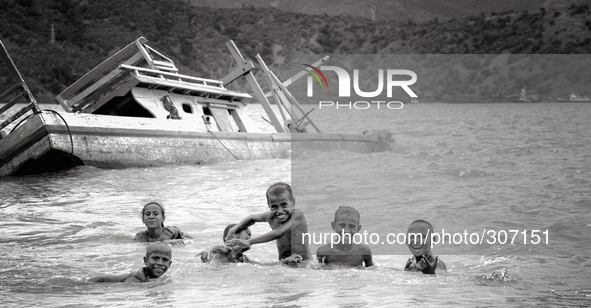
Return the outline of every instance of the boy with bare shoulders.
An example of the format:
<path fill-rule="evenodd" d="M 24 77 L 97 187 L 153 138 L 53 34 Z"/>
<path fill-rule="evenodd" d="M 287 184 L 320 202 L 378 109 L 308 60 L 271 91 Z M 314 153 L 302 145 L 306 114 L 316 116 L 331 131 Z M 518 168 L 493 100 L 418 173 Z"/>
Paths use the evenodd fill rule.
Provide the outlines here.
<path fill-rule="evenodd" d="M 433 233 L 433 226 L 428 222 L 424 220 L 416 220 L 409 225 L 407 232 L 407 245 L 413 255 L 407 262 L 404 269 L 406 271 L 420 271 L 425 274 L 435 274 L 435 269 L 445 270 L 447 269 L 445 264 L 438 256 L 434 256 L 431 251 L 431 236 Z"/>
<path fill-rule="evenodd" d="M 371 250 L 367 244 L 355 244 L 352 239 L 353 235 L 359 232 L 361 228 L 360 221 L 360 215 L 358 211 L 352 207 L 346 206 L 340 206 L 335 213 L 334 221 L 331 224 L 332 228 L 338 237 L 338 241 L 331 241 L 331 244 L 325 244 L 318 249 L 316 254 L 319 263 L 324 264 L 334 264 L 352 266 L 356 267 L 364 265 L 369 267 L 374 265 L 372 258 Z"/>
<path fill-rule="evenodd" d="M 235 226 L 230 229 L 225 239 L 228 245 L 238 246 L 241 249 L 248 249 L 252 244 L 256 244 L 268 242 L 276 240 L 279 259 L 282 263 L 294 265 L 307 260 L 311 254 L 307 243 L 303 242 L 302 235 L 308 232 L 307 222 L 302 211 L 295 208 L 295 199 L 290 185 L 282 182 L 278 182 L 269 187 L 266 193 L 267 200 L 270 211 L 258 214 L 250 215 Z M 235 238 L 235 233 L 240 230 L 250 227 L 257 222 L 267 222 L 272 230 L 266 234 L 253 238 L 247 240 L 243 240 Z"/>
<path fill-rule="evenodd" d="M 170 246 L 163 242 L 158 242 L 148 245 L 144 259 L 144 263 L 146 266 L 136 272 L 134 272 L 117 276 L 103 276 L 90 279 L 89 282 L 144 282 L 161 277 L 169 268 L 172 262 L 172 252 Z"/>

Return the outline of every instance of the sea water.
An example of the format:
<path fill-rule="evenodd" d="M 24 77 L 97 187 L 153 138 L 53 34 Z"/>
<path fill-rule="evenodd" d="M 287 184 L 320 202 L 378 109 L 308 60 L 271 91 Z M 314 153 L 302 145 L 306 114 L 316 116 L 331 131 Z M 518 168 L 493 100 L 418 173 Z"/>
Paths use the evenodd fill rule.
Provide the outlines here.
<path fill-rule="evenodd" d="M 591 306 L 591 214 L 591 104 L 538 104 L 426 104 L 406 105 L 400 110 L 377 109 L 315 108 L 311 115 L 322 131 L 358 134 L 367 129 L 386 129 L 393 133 L 394 141 L 386 152 L 363 154 L 340 151 L 325 152 L 293 148 L 289 159 L 211 161 L 199 166 L 173 166 L 111 170 L 83 166 L 67 171 L 30 176 L 0 178 L 0 307 L 109 307 L 192 307 L 201 306 L 294 307 L 337 306 L 341 307 L 440 306 Z M 293 184 L 297 207 L 305 213 L 310 233 L 330 233 L 335 210 L 342 205 L 353 206 L 360 211 L 362 231 L 379 235 L 381 241 L 371 244 L 375 268 L 323 268 L 313 259 L 306 269 L 278 266 L 275 243 L 256 244 L 246 254 L 262 264 L 204 264 L 195 256 L 209 245 L 221 243 L 223 227 L 254 213 L 266 212 L 265 188 L 278 180 Z M 87 278 L 131 272 L 142 267 L 146 244 L 133 242 L 134 234 L 145 229 L 140 217 L 142 205 L 152 199 L 165 203 L 167 225 L 175 225 L 194 238 L 191 244 L 173 247 L 173 263 L 164 277 L 144 284 L 88 283 Z M 402 271 L 410 254 L 406 246 L 382 243 L 387 233 L 403 233 L 414 219 L 430 220 L 437 232 L 526 231 L 527 238 L 517 236 L 513 243 L 487 245 L 467 243 L 436 246 L 432 249 L 447 265 L 448 271 L 430 275 Z M 249 105 L 254 120 L 264 127 L 260 105 Z M 531 244 L 531 230 L 549 233 L 538 245 Z M 271 229 L 261 222 L 251 228 L 254 237 Z M 313 255 L 319 244 L 310 245 Z"/>

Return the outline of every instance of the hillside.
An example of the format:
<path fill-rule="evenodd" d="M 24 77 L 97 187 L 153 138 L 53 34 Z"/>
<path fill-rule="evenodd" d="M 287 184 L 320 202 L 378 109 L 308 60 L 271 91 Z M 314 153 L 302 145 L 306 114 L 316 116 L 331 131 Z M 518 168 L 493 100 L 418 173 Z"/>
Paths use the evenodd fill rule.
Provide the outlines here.
<path fill-rule="evenodd" d="M 187 0 L 187 2 L 195 6 L 223 8 L 240 8 L 246 6 L 253 6 L 259 8 L 267 8 L 271 7 L 290 12 L 311 14 L 358 17 L 370 19 L 373 15 L 378 20 L 405 21 L 410 18 L 413 22 L 422 22 L 434 19 L 445 20 L 452 18 L 461 18 L 482 13 L 489 14 L 496 11 L 505 11 L 512 10 L 517 11 L 528 10 L 533 11 L 543 7 L 547 9 L 563 8 L 572 4 L 581 5 L 589 2 L 585 0 L 453 0 L 321 0 L 300 0 L 296 1 L 282 0 Z M 375 15 L 371 10 L 375 6 Z"/>
<path fill-rule="evenodd" d="M 410 17 L 403 21 L 378 20 L 374 22 L 367 18 L 295 13 L 267 7 L 212 8 L 191 6 L 185 1 L 128 0 L 124 2 L 111 0 L 95 1 L 60 0 L 45 1 L 35 0 L 9 0 L 0 2 L 0 36 L 24 76 L 39 100 L 50 101 L 59 92 L 116 51 L 141 36 L 147 37 L 150 45 L 173 59 L 182 73 L 211 78 L 221 78 L 231 70 L 231 57 L 224 45 L 231 38 L 250 59 L 259 52 L 281 79 L 289 77 L 293 54 L 499 54 L 503 53 L 526 54 L 532 53 L 547 54 L 591 53 L 591 30 L 590 11 L 587 5 L 571 5 L 563 8 L 496 12 L 444 20 L 434 19 L 423 23 L 413 22 Z M 427 95 L 433 100 L 452 99 L 460 94 L 457 89 L 450 93 L 431 93 Z M 589 77 L 573 78 L 575 90 L 584 89 Z M 495 80 L 486 89 L 472 94 L 489 96 L 499 81 Z M 513 93 L 523 86 L 510 82 L 507 91 Z M 55 28 L 55 42 L 50 44 L 51 25 Z M 557 71 L 548 78 L 564 78 L 562 73 Z M 498 76 L 511 81 L 507 72 Z M 547 95 L 565 95 L 552 90 Z M 484 84 L 472 86 L 479 90 Z M 561 66 L 549 65 L 556 70 Z M 0 81 L 5 86 L 5 78 Z"/>

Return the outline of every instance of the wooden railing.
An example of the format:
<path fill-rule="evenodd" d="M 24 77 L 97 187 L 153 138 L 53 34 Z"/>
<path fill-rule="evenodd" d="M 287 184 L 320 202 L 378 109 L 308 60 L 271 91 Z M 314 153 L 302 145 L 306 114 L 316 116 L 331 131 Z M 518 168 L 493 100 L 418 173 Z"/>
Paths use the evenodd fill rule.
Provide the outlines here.
<path fill-rule="evenodd" d="M 41 112 L 36 101 L 8 53 L 3 43 L 0 40 L 0 57 L 5 64 L 16 83 L 10 87 L 7 91 L 0 95 L 0 102 L 7 98 L 10 99 L 5 105 L 0 108 L 0 118 L 4 118 L 4 121 L 0 122 L 0 131 L 26 114 L 30 111 L 36 113 Z M 25 105 L 15 105 L 24 98 L 25 102 Z M 2 134 L 0 134 L 0 139 L 2 138 Z"/>

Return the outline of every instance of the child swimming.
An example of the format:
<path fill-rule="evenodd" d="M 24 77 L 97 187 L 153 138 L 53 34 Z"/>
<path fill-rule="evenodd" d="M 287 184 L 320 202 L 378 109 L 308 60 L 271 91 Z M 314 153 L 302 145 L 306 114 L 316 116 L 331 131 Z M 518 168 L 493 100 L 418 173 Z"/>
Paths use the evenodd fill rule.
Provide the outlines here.
<path fill-rule="evenodd" d="M 217 245 L 205 251 L 203 251 L 198 254 L 203 262 L 207 262 L 213 260 L 221 260 L 227 262 L 247 262 L 251 261 L 242 253 L 249 249 L 242 250 L 224 245 Z M 243 240 L 249 240 L 251 237 L 251 232 L 249 228 L 245 228 L 237 231 L 236 238 Z M 236 224 L 231 224 L 226 227 L 224 231 L 222 240 L 224 241 L 228 235 L 229 231 L 232 227 L 236 226 Z"/>
<path fill-rule="evenodd" d="M 339 238 L 338 243 L 332 244 L 326 244 L 318 248 L 316 255 L 319 263 L 324 264 L 335 264 L 353 266 L 360 266 L 364 264 L 369 267 L 374 265 L 372 258 L 371 250 L 367 244 L 355 244 L 352 239 L 353 235 L 357 233 L 361 229 L 360 220 L 360 214 L 355 208 L 348 206 L 341 206 L 336 210 L 334 220 L 331 224 L 332 228 Z"/>
<path fill-rule="evenodd" d="M 413 255 L 407 262 L 404 269 L 406 271 L 420 271 L 426 274 L 434 274 L 436 269 L 446 270 L 447 268 L 445 264 L 438 256 L 434 256 L 431 251 L 431 235 L 433 232 L 433 228 L 431 224 L 424 220 L 416 220 L 409 225 L 407 232 L 407 245 Z"/>
<path fill-rule="evenodd" d="M 146 250 L 146 255 L 144 258 L 144 263 L 146 266 L 136 272 L 134 272 L 117 276 L 103 276 L 90 279 L 89 282 L 144 282 L 161 277 L 169 268 L 172 262 L 172 252 L 170 246 L 163 242 L 158 242 L 149 245 Z"/>
<path fill-rule="evenodd" d="M 267 203 L 270 211 L 258 214 L 252 214 L 230 229 L 225 239 L 230 246 L 237 246 L 242 250 L 250 248 L 251 244 L 256 244 L 268 242 L 276 240 L 279 260 L 286 264 L 294 264 L 308 260 L 311 254 L 307 243 L 302 241 L 302 235 L 308 232 L 307 222 L 302 211 L 295 208 L 295 199 L 290 185 L 286 183 L 281 182 L 273 184 L 269 187 L 266 193 Z M 247 240 L 234 238 L 237 231 L 251 226 L 257 222 L 267 222 L 272 230 L 266 234 Z"/>
<path fill-rule="evenodd" d="M 137 233 L 134 240 L 140 242 L 150 242 L 165 241 L 170 244 L 177 244 L 184 245 L 186 241 L 182 240 L 186 237 L 179 228 L 172 226 L 165 227 L 163 223 L 165 219 L 165 212 L 163 204 L 155 201 L 152 201 L 145 204 L 141 212 L 143 222 L 148 229 Z"/>

